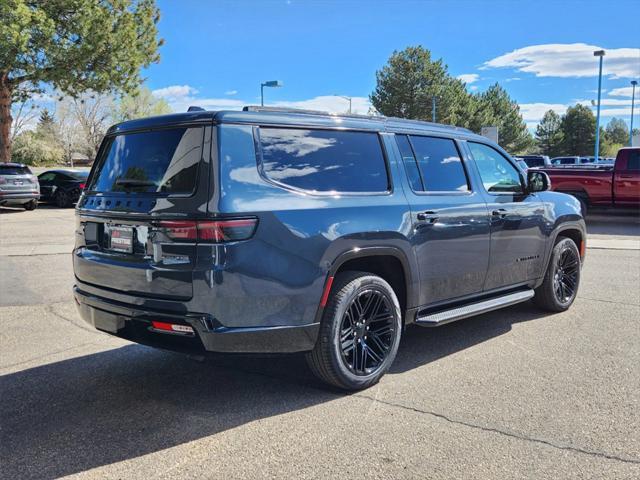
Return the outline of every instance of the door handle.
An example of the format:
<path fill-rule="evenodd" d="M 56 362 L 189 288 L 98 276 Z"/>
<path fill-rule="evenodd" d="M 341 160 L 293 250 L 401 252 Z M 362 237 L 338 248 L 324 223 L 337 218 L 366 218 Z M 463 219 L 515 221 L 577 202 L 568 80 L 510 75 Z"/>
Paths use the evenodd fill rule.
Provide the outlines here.
<path fill-rule="evenodd" d="M 632 179 L 635 177 L 632 175 L 625 175 L 622 174 L 618 176 L 620 177 L 618 178 L 623 179 Z"/>
<path fill-rule="evenodd" d="M 427 222 L 431 224 L 435 223 L 438 219 L 439 218 L 438 214 L 434 211 L 426 211 L 422 212 L 417 213 L 417 219 L 422 222 Z"/>
<path fill-rule="evenodd" d="M 506 209 L 498 209 L 492 211 L 492 216 L 501 218 L 505 218 L 506 217 L 508 213 Z"/>

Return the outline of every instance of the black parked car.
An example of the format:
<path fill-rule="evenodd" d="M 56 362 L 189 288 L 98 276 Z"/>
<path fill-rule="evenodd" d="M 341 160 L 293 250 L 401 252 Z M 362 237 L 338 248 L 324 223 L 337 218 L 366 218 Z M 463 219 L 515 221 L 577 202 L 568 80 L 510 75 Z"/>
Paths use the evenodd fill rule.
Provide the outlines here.
<path fill-rule="evenodd" d="M 64 208 L 71 206 L 78 201 L 81 193 L 85 186 L 89 172 L 78 170 L 50 170 L 39 175 L 38 180 L 40 185 L 41 201 L 52 203 L 59 207 Z"/>
<path fill-rule="evenodd" d="M 333 115 L 252 107 L 245 111 L 191 112 L 119 123 L 108 131 L 76 211 L 78 219 L 74 252 L 75 298 L 81 316 L 95 328 L 141 343 L 180 351 L 260 353 L 305 352 L 314 374 L 336 387 L 355 390 L 371 386 L 390 368 L 406 325 L 432 327 L 532 299 L 542 308 L 557 312 L 568 309 L 576 297 L 587 237 L 579 203 L 574 197 L 550 191 L 547 174 L 534 169 L 524 173 L 498 145 L 465 129 L 390 118 Z"/>

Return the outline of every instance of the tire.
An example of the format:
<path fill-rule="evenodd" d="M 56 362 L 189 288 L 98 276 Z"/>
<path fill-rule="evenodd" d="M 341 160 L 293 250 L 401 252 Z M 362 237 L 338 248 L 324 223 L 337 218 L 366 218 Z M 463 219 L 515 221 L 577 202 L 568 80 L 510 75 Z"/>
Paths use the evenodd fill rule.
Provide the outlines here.
<path fill-rule="evenodd" d="M 400 340 L 402 327 L 402 317 L 397 296 L 389 284 L 383 279 L 370 273 L 349 271 L 341 273 L 336 277 L 321 323 L 318 339 L 313 350 L 307 354 L 307 361 L 314 374 L 323 381 L 340 389 L 353 391 L 365 389 L 375 384 L 386 373 L 396 357 Z"/>
<path fill-rule="evenodd" d="M 558 237 L 554 246 L 543 282 L 535 291 L 534 302 L 537 306 L 547 311 L 558 312 L 566 311 L 572 304 L 576 297 L 579 287 L 581 270 L 581 262 L 578 248 L 572 239 L 564 237 Z"/>
<path fill-rule="evenodd" d="M 66 208 L 70 205 L 69 198 L 66 192 L 59 190 L 58 189 L 54 196 L 54 201 L 57 207 L 62 208 Z"/>
<path fill-rule="evenodd" d="M 31 201 L 23 205 L 24 209 L 28 211 L 32 211 L 36 209 L 38 205 L 38 204 L 37 200 L 31 200 Z"/>
<path fill-rule="evenodd" d="M 583 218 L 586 218 L 587 212 L 588 212 L 588 208 L 586 200 L 580 197 L 577 197 L 580 203 L 581 214 Z"/>

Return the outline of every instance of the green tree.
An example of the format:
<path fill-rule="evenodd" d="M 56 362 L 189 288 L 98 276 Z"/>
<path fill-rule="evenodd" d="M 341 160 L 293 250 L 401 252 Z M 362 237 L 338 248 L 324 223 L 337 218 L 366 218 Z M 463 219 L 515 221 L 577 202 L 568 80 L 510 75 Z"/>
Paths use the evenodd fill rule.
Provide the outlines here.
<path fill-rule="evenodd" d="M 466 91 L 464 83 L 448 74 L 447 67 L 441 59 L 433 60 L 430 51 L 420 46 L 416 46 L 393 52 L 386 65 L 376 73 L 377 84 L 370 97 L 370 101 L 377 111 L 386 116 L 432 121 L 432 100 L 436 97 L 436 122 L 462 126 L 467 122 L 470 97 Z"/>
<path fill-rule="evenodd" d="M 586 106 L 578 104 L 572 107 L 569 107 L 566 113 L 562 118 L 561 123 L 561 128 L 563 136 L 563 152 L 567 155 L 588 156 L 593 155 L 595 143 L 595 118 L 591 110 Z"/>
<path fill-rule="evenodd" d="M 517 102 L 511 99 L 506 90 L 496 83 L 484 92 L 474 95 L 473 108 L 468 127 L 478 133 L 483 126 L 497 126 L 500 145 L 511 153 L 525 153 L 534 146 L 534 141 L 523 119 Z"/>
<path fill-rule="evenodd" d="M 120 122 L 144 117 L 167 114 L 173 112 L 165 99 L 154 97 L 148 88 L 143 87 L 132 93 L 123 95 L 114 106 L 112 114 L 112 118 L 114 122 Z"/>
<path fill-rule="evenodd" d="M 547 155 L 553 157 L 558 156 L 562 154 L 562 146 L 563 136 L 561 128 L 561 119 L 559 115 L 552 110 L 548 110 L 544 115 L 541 121 L 536 128 L 535 137 L 540 151 L 543 155 Z"/>
<path fill-rule="evenodd" d="M 53 143 L 57 143 L 59 142 L 57 125 L 54 117 L 46 107 L 40 113 L 37 126 L 36 131 L 39 137 L 48 142 Z"/>
<path fill-rule="evenodd" d="M 610 120 L 605 129 L 605 135 L 609 144 L 616 144 L 627 145 L 629 140 L 629 128 L 625 121 L 614 117 Z"/>
<path fill-rule="evenodd" d="M 0 161 L 8 161 L 11 156 L 10 130 L 12 122 L 11 107 L 13 102 L 27 97 L 48 84 L 68 95 L 76 96 L 85 91 L 104 92 L 113 90 L 129 92 L 135 90 L 140 83 L 140 69 L 159 60 L 158 48 L 162 42 L 157 39 L 157 25 L 159 13 L 154 0 L 1 0 L 0 5 L 0 115 Z"/>
<path fill-rule="evenodd" d="M 64 158 L 64 152 L 60 143 L 44 138 L 40 135 L 38 131 L 31 131 L 27 130 L 17 136 L 15 139 L 13 151 L 13 160 L 17 162 L 35 166 L 60 164 Z"/>

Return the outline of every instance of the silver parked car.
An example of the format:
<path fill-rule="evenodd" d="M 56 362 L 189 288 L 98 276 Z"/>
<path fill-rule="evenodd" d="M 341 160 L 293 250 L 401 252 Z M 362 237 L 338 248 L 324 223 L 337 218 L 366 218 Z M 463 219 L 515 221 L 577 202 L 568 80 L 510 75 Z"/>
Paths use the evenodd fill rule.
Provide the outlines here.
<path fill-rule="evenodd" d="M 28 166 L 16 163 L 0 163 L 0 206 L 21 206 L 27 210 L 34 210 L 37 206 L 40 195 L 40 191 L 38 179 L 32 173 Z"/>

